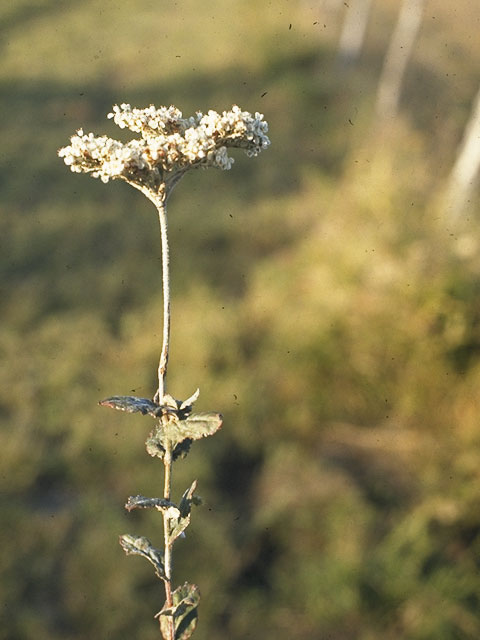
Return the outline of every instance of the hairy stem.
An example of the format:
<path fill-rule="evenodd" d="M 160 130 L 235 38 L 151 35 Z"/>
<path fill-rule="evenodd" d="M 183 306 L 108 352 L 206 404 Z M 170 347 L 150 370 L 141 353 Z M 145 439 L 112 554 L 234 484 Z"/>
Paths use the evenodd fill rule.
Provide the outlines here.
<path fill-rule="evenodd" d="M 157 210 L 160 224 L 162 260 L 163 307 L 163 334 L 162 347 L 158 369 L 158 387 L 154 397 L 155 402 L 162 404 L 164 396 L 166 392 L 166 379 L 169 351 L 170 323 L 170 287 L 169 264 L 168 227 L 167 218 L 167 210 L 166 203 L 169 195 L 175 183 L 167 187 L 167 183 L 162 183 L 154 189 L 150 185 L 125 179 L 127 182 L 140 191 L 153 203 Z"/>
<path fill-rule="evenodd" d="M 163 301 L 163 339 L 161 352 L 158 369 L 158 388 L 154 398 L 159 404 L 163 404 L 163 398 L 166 391 L 166 379 L 169 350 L 170 324 L 170 292 L 169 269 L 169 257 L 168 234 L 166 202 L 164 198 L 157 203 L 161 234 L 162 256 Z"/>
<path fill-rule="evenodd" d="M 140 190 L 155 206 L 158 212 L 160 225 L 162 260 L 163 308 L 163 338 L 158 370 L 158 387 L 154 397 L 155 402 L 162 404 L 166 391 L 166 379 L 169 351 L 170 323 L 170 291 L 168 230 L 166 201 L 174 184 L 168 186 L 164 183 L 155 191 L 146 185 L 137 183 L 130 183 L 136 188 Z M 169 608 L 173 606 L 172 589 L 172 543 L 170 539 L 170 516 L 167 511 L 163 511 L 165 591 L 166 597 L 165 607 Z M 170 501 L 171 489 L 172 451 L 170 443 L 165 451 L 163 460 L 165 472 L 164 479 L 164 498 Z M 172 615 L 169 619 L 168 637 L 164 640 L 175 640 L 175 622 Z"/>
<path fill-rule="evenodd" d="M 164 553 L 165 587 L 166 601 L 165 606 L 168 608 L 173 605 L 171 580 L 172 578 L 172 545 L 169 534 L 170 530 L 169 516 L 167 511 L 163 511 L 164 542 Z M 171 482 L 172 454 L 171 447 L 167 447 L 163 460 L 165 468 L 164 497 L 166 500 L 170 500 L 171 490 Z M 175 625 L 173 615 L 170 619 L 169 630 L 169 636 L 167 640 L 174 640 L 175 636 Z"/>
<path fill-rule="evenodd" d="M 163 196 L 156 203 L 159 218 L 161 235 L 162 261 L 163 305 L 163 336 L 162 347 L 158 369 L 158 388 L 154 398 L 159 404 L 163 404 L 163 400 L 166 390 L 166 379 L 169 350 L 170 324 L 170 294 L 168 229 L 165 190 Z M 169 608 L 173 606 L 172 593 L 172 544 L 170 540 L 170 525 L 168 512 L 164 511 L 163 519 L 164 537 L 164 555 L 166 607 Z M 172 457 L 171 446 L 167 447 L 164 457 L 164 498 L 170 501 L 171 493 Z M 169 626 L 168 640 L 175 640 L 175 623 L 172 615 Z"/>

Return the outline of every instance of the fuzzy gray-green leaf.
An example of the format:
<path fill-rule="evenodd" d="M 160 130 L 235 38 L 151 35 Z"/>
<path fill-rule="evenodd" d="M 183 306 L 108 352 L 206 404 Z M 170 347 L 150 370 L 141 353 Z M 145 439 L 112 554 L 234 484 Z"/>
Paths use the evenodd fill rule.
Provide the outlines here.
<path fill-rule="evenodd" d="M 170 520 L 170 526 L 169 537 L 171 544 L 183 533 L 190 523 L 191 506 L 194 501 L 194 492 L 197 485 L 196 479 L 189 488 L 184 493 L 179 505 L 179 512 L 178 516 Z"/>
<path fill-rule="evenodd" d="M 200 391 L 198 387 L 195 392 L 188 398 L 184 401 L 182 401 L 179 407 L 180 410 L 184 410 L 191 409 L 191 408 L 198 398 L 200 393 Z"/>
<path fill-rule="evenodd" d="M 161 428 L 158 426 L 152 430 L 147 439 L 145 443 L 148 454 L 154 457 L 158 457 L 163 460 L 165 452 L 165 448 L 162 443 L 162 433 Z"/>
<path fill-rule="evenodd" d="M 146 537 L 140 536 L 136 536 L 128 534 L 123 534 L 119 539 L 120 544 L 128 556 L 129 555 L 139 555 L 147 559 L 155 568 L 155 573 L 159 578 L 166 579 L 164 567 L 163 554 L 162 552 L 152 546 L 150 542 Z"/>
<path fill-rule="evenodd" d="M 222 416 L 218 413 L 211 412 L 209 413 L 202 413 L 192 414 L 182 420 L 178 415 L 170 414 L 167 416 L 163 416 L 159 423 L 152 431 L 146 441 L 146 448 L 148 453 L 152 456 L 163 459 L 167 447 L 172 451 L 174 461 L 179 457 L 184 457 L 188 452 L 191 442 L 214 434 L 222 425 Z"/>
<path fill-rule="evenodd" d="M 161 498 L 148 498 L 144 496 L 138 495 L 136 496 L 130 496 L 124 507 L 129 511 L 138 508 L 155 508 L 159 510 L 164 510 L 172 507 L 176 508 L 175 504 L 165 499 Z"/>
<path fill-rule="evenodd" d="M 183 420 L 172 420 L 164 427 L 164 434 L 176 445 L 186 439 L 197 440 L 214 434 L 222 425 L 223 420 L 221 414 L 217 413 L 196 413 L 189 416 Z"/>
<path fill-rule="evenodd" d="M 153 401 L 146 398 L 142 398 L 131 396 L 114 396 L 98 402 L 102 406 L 106 406 L 130 413 L 140 412 L 144 415 L 148 414 L 154 417 L 156 417 L 161 414 L 162 407 Z"/>
<path fill-rule="evenodd" d="M 198 616 L 197 610 L 200 598 L 200 594 L 196 585 L 186 583 L 182 586 L 177 588 L 172 594 L 173 605 L 168 608 L 164 608 L 155 616 L 159 617 L 161 630 L 163 636 L 168 638 L 170 620 L 173 615 L 175 626 L 175 640 L 188 640 L 193 633 L 196 627 Z"/>
<path fill-rule="evenodd" d="M 163 460 L 167 446 L 169 444 L 172 451 L 172 459 L 174 461 L 181 457 L 185 457 L 189 451 L 192 440 L 188 438 L 177 444 L 171 442 L 165 435 L 165 430 L 162 424 L 160 423 L 151 431 L 145 443 L 147 452 L 153 457 L 157 457 Z"/>

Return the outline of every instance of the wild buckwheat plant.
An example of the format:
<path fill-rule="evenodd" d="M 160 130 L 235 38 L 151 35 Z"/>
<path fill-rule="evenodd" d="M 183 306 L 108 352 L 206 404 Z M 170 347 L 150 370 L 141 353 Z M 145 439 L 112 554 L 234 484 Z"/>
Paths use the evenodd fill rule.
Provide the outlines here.
<path fill-rule="evenodd" d="M 154 418 L 155 424 L 146 441 L 147 452 L 164 463 L 164 498 L 152 498 L 139 495 L 129 497 L 125 506 L 127 510 L 153 508 L 161 512 L 163 519 L 163 551 L 155 548 L 146 537 L 127 534 L 120 536 L 120 543 L 126 553 L 143 556 L 154 566 L 156 575 L 164 582 L 166 598 L 163 608 L 156 614 L 164 640 L 187 640 L 196 628 L 199 593 L 196 585 L 187 583 L 172 590 L 172 559 L 173 545 L 189 525 L 192 505 L 201 502 L 195 494 L 196 481 L 184 492 L 178 504 L 171 500 L 172 462 L 186 456 L 193 441 L 213 434 L 222 426 L 222 416 L 215 412 L 193 413 L 193 406 L 199 395 L 199 390 L 186 400 L 178 400 L 166 392 L 166 381 L 169 352 L 170 318 L 169 255 L 167 228 L 167 200 L 173 188 L 187 171 L 200 167 L 214 167 L 226 170 L 231 168 L 234 161 L 228 154 L 229 148 L 241 148 L 251 157 L 269 146 L 268 125 L 262 114 L 243 111 L 237 106 L 220 114 L 212 110 L 187 118 L 174 106 L 156 108 L 152 105 L 144 109 L 131 108 L 130 104 L 115 106 L 108 116 L 122 129 L 127 128 L 141 136 L 126 143 L 104 136 L 85 134 L 81 128 L 71 139 L 71 144 L 59 150 L 58 154 L 73 172 L 88 173 L 105 183 L 113 179 L 121 179 L 140 191 L 153 203 L 158 212 L 161 236 L 163 283 L 163 340 L 158 369 L 158 388 L 151 399 L 128 396 L 111 396 L 98 404 L 132 413 L 139 412 Z"/>

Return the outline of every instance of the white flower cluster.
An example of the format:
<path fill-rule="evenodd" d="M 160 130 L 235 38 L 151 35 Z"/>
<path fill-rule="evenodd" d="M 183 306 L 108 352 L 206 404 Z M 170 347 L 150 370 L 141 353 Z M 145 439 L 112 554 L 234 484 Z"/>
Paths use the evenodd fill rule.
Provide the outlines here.
<path fill-rule="evenodd" d="M 165 173 L 183 172 L 191 167 L 211 166 L 226 170 L 230 169 L 234 161 L 227 153 L 228 147 L 243 148 L 249 156 L 254 156 L 269 146 L 268 125 L 260 113 L 251 114 L 235 106 L 221 114 L 211 110 L 206 114 L 199 112 L 194 116 L 184 119 L 181 112 L 174 106 L 156 108 L 152 105 L 144 109 L 132 109 L 128 103 L 113 107 L 113 112 L 107 115 L 119 126 L 141 134 L 141 138 L 125 143 L 104 136 L 98 137 L 91 133 L 85 135 L 81 129 L 71 139 L 71 144 L 58 152 L 73 172 L 88 172 L 104 181 L 121 177 L 135 182 L 140 180 L 144 182 L 159 176 L 166 178 Z"/>
<path fill-rule="evenodd" d="M 119 177 L 129 172 L 140 171 L 148 167 L 143 155 L 144 150 L 141 140 L 133 140 L 126 144 L 105 136 L 95 137 L 93 133 L 84 134 L 82 129 L 78 129 L 77 134 L 71 137 L 71 145 L 59 150 L 58 155 L 63 158 L 66 165 L 70 167 L 73 172 L 91 172 L 93 177 L 99 177 L 105 184 L 111 178 Z"/>

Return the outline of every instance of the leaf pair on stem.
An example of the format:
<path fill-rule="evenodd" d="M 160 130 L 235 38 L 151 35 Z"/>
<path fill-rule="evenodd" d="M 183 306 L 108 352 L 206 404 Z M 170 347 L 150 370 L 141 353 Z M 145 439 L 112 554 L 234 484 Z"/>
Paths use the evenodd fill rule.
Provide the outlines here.
<path fill-rule="evenodd" d="M 196 479 L 182 496 L 178 506 L 168 498 L 151 498 L 139 495 L 129 497 L 125 506 L 128 511 L 135 509 L 154 508 L 163 513 L 165 552 L 156 549 L 146 537 L 127 534 L 122 535 L 119 540 L 122 547 L 128 555 L 139 555 L 145 558 L 154 566 L 156 575 L 166 583 L 167 600 L 163 608 L 157 615 L 163 637 L 169 640 L 188 640 L 197 625 L 197 609 L 200 597 L 197 585 L 187 583 L 171 592 L 171 562 L 167 565 L 165 558 L 170 558 L 174 542 L 183 535 L 190 522 L 192 504 L 201 505 L 201 498 L 194 494 L 197 484 Z M 178 401 L 165 394 L 162 405 L 148 399 L 129 396 L 116 396 L 103 400 L 99 404 L 131 413 L 139 412 L 157 418 L 157 423 L 147 439 L 146 446 L 148 453 L 163 460 L 167 470 L 173 461 L 180 457 L 186 456 L 193 441 L 213 434 L 222 426 L 222 416 L 217 413 L 192 413 L 192 407 L 199 394 L 198 390 L 193 396 L 184 402 Z M 172 476 L 169 471 L 168 480 Z"/>

